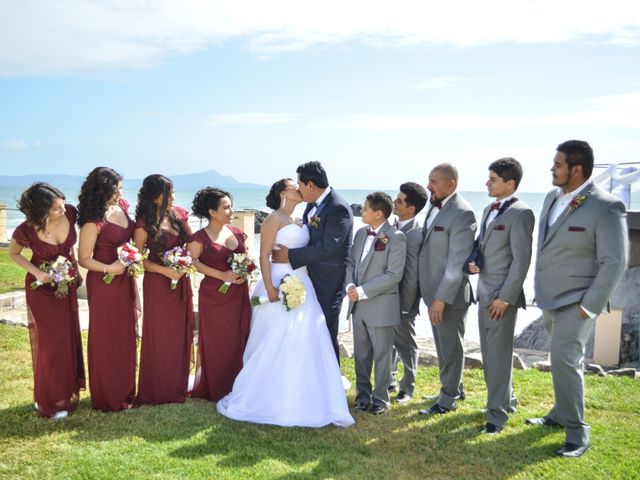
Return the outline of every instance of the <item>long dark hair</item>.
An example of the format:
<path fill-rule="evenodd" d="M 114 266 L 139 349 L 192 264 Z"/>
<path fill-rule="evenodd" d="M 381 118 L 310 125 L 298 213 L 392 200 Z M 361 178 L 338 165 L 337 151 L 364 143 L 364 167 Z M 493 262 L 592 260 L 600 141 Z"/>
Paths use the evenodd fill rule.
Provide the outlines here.
<path fill-rule="evenodd" d="M 148 244 L 151 251 L 157 253 L 161 256 L 164 251 L 165 247 L 161 233 L 161 225 L 164 218 L 167 218 L 172 228 L 178 231 L 179 243 L 187 242 L 188 234 L 182 222 L 176 218 L 174 211 L 169 206 L 169 202 L 173 193 L 173 182 L 168 178 L 159 174 L 154 174 L 146 177 L 138 194 L 138 201 L 135 214 L 137 221 L 143 221 L 148 235 Z M 163 201 L 160 207 L 156 207 L 155 200 L 161 195 L 163 195 Z"/>
<path fill-rule="evenodd" d="M 108 167 L 95 167 L 88 175 L 82 185 L 78 200 L 79 198 L 78 211 L 79 209 L 78 224 L 81 226 L 90 221 L 98 221 L 104 219 L 108 207 L 107 202 L 116 192 L 118 187 L 118 183 L 122 180 L 122 176 L 114 170 Z"/>
<path fill-rule="evenodd" d="M 45 182 L 37 182 L 32 185 L 26 190 L 22 194 L 17 204 L 17 208 L 25 215 L 27 223 L 33 226 L 41 232 L 45 229 L 49 211 L 57 199 L 65 199 L 64 194 L 57 188 Z"/>
<path fill-rule="evenodd" d="M 286 190 L 288 185 L 288 182 L 293 180 L 289 178 L 284 178 L 279 180 L 272 185 L 268 194 L 266 197 L 266 206 L 272 209 L 276 210 L 280 208 L 281 202 L 280 193 Z"/>

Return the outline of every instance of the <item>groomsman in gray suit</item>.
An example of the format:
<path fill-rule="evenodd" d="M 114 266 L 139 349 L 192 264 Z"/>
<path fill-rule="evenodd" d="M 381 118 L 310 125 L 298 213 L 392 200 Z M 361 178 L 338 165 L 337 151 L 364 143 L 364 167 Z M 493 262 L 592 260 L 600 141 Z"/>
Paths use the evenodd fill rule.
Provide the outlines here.
<path fill-rule="evenodd" d="M 416 215 L 422 211 L 427 201 L 427 194 L 425 188 L 414 182 L 407 182 L 400 185 L 400 190 L 394 202 L 393 212 L 398 218 L 396 228 L 405 234 L 407 247 L 405 267 L 400 287 L 401 313 L 402 317 L 400 323 L 394 327 L 395 332 L 392 365 L 392 387 L 395 386 L 398 360 L 402 361 L 404 369 L 403 376 L 399 383 L 399 392 L 396 398 L 396 403 L 408 403 L 413 395 L 418 364 L 418 356 L 419 352 L 415 336 L 415 318 L 418 313 L 420 297 L 418 274 L 418 254 L 423 241 L 422 229 L 417 220 Z"/>
<path fill-rule="evenodd" d="M 479 234 L 467 269 L 472 274 L 479 274 L 477 289 L 479 329 L 484 375 L 488 393 L 487 406 L 487 422 L 481 433 L 494 434 L 502 430 L 508 418 L 508 413 L 515 411 L 515 400 L 512 383 L 512 367 L 514 332 L 518 308 L 525 308 L 525 298 L 523 286 L 531 260 L 532 246 L 532 234 L 535 222 L 532 210 L 514 195 L 523 175 L 521 164 L 513 158 L 502 158 L 489 165 L 489 178 L 486 184 L 489 196 L 496 200 L 484 210 Z"/>
<path fill-rule="evenodd" d="M 354 243 L 347 261 L 346 290 L 350 303 L 347 317 L 352 316 L 353 323 L 354 353 L 356 376 L 356 399 L 355 408 L 378 415 L 386 411 L 389 404 L 389 395 L 388 391 L 391 375 L 391 353 L 394 337 L 394 327 L 400 323 L 400 305 L 399 286 L 404 270 L 406 251 L 405 235 L 387 222 L 394 205 L 389 194 L 375 191 L 367 196 L 362 212 L 362 221 L 369 226 L 362 228 L 355 234 Z M 372 391 L 371 372 L 375 363 L 374 375 L 375 387 Z"/>
<path fill-rule="evenodd" d="M 458 183 L 458 170 L 450 163 L 442 163 L 431 170 L 429 177 L 430 205 L 423 228 L 424 238 L 419 254 L 418 264 L 419 284 L 422 297 L 427 307 L 432 327 L 439 362 L 441 389 L 436 402 L 428 409 L 420 410 L 421 415 L 443 414 L 456 409 L 456 400 L 462 396 L 461 383 L 464 364 L 464 347 L 463 342 L 466 314 L 473 297 L 466 269 L 466 261 L 473 247 L 476 223 L 472 207 L 456 191 Z"/>
<path fill-rule="evenodd" d="M 543 310 L 545 325 L 551 336 L 550 356 L 555 398 L 555 404 L 544 418 L 527 419 L 528 424 L 565 427 L 565 445 L 555 452 L 564 457 L 580 457 L 590 446 L 589 426 L 585 421 L 583 368 L 585 345 L 598 314 L 608 307 L 608 299 L 621 278 L 626 265 L 628 245 L 625 208 L 622 202 L 594 184 L 590 179 L 594 161 L 593 151 L 587 142 L 571 140 L 559 145 L 551 168 L 553 183 L 558 188 L 550 192 L 545 199 L 540 218 L 535 275 L 535 299 L 539 307 Z"/>

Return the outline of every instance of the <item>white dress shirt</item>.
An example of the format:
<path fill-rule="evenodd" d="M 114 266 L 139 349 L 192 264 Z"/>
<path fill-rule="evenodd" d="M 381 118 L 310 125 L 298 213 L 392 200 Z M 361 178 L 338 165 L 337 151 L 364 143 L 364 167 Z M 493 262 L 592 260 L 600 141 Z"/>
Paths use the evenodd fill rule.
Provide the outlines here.
<path fill-rule="evenodd" d="M 557 191 L 559 195 L 556 200 L 548 215 L 548 227 L 551 227 L 558 219 L 572 200 L 583 190 L 593 182 L 589 179 L 579 187 L 572 191 L 564 194 L 561 194 L 562 190 Z"/>
<path fill-rule="evenodd" d="M 445 205 L 453 195 L 455 192 L 443 199 L 441 202 L 441 208 L 436 207 L 432 205 L 427 218 L 425 221 L 426 225 L 426 228 L 429 229 L 437 215 L 440 211 L 442 207 L 446 206 Z"/>
<path fill-rule="evenodd" d="M 504 204 L 504 203 L 509 201 L 513 198 L 515 197 L 515 193 L 506 197 L 501 200 L 492 203 L 498 203 L 499 207 L 496 209 L 491 210 L 487 217 L 485 224 L 485 228 L 489 228 L 488 227 L 496 218 L 498 214 L 499 210 Z"/>
<path fill-rule="evenodd" d="M 371 235 L 367 235 L 361 256 L 360 261 L 361 263 L 369 252 L 379 232 L 384 224 L 384 223 L 375 229 L 373 229 L 375 236 Z M 358 296 L 358 300 L 364 300 L 368 298 L 365 293 L 361 286 L 357 286 L 356 289 Z M 348 291 L 350 287 L 354 286 L 356 285 L 351 283 L 346 286 L 346 290 Z"/>
<path fill-rule="evenodd" d="M 307 214 L 307 221 L 310 221 L 317 211 L 318 207 L 331 191 L 331 187 L 329 185 L 324 191 L 318 198 L 315 203 L 316 203 L 316 206 L 312 207 L 310 211 Z"/>

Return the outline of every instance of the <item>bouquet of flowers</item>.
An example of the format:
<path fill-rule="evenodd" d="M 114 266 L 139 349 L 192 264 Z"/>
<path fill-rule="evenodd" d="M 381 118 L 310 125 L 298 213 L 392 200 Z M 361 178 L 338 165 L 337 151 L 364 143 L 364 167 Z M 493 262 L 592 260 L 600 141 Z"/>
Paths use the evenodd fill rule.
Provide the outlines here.
<path fill-rule="evenodd" d="M 39 269 L 46 273 L 50 276 L 51 280 L 49 283 L 52 286 L 57 286 L 55 293 L 56 298 L 64 298 L 68 293 L 69 289 L 69 285 L 77 279 L 77 270 L 70 260 L 63 256 L 58 256 L 54 261 L 41 263 Z M 37 280 L 30 284 L 31 289 L 35 289 L 44 284 Z"/>
<path fill-rule="evenodd" d="M 134 277 L 137 277 L 144 272 L 143 261 L 148 258 L 149 251 L 146 249 L 141 253 L 132 243 L 128 242 L 117 248 L 117 258 L 126 268 L 129 274 Z M 106 273 L 103 278 L 103 280 L 106 284 L 110 284 L 116 276 L 112 273 Z"/>
<path fill-rule="evenodd" d="M 297 277 L 287 273 L 281 280 L 279 286 L 279 294 L 281 302 L 286 308 L 289 311 L 304 303 L 306 298 L 306 289 L 303 282 Z M 258 306 L 269 301 L 268 297 L 264 296 L 254 296 L 251 300 L 253 306 Z"/>
<path fill-rule="evenodd" d="M 258 273 L 258 267 L 252 258 L 246 254 L 242 253 L 235 253 L 226 260 L 231 266 L 232 271 L 242 278 L 251 278 Z M 218 289 L 219 293 L 226 294 L 232 282 L 224 282 Z"/>
<path fill-rule="evenodd" d="M 196 273 L 195 265 L 193 265 L 193 260 L 190 253 L 186 248 L 186 246 L 177 246 L 165 252 L 162 259 L 164 265 L 170 267 L 176 271 L 184 274 L 188 276 Z M 171 289 L 175 289 L 179 280 L 171 279 Z"/>

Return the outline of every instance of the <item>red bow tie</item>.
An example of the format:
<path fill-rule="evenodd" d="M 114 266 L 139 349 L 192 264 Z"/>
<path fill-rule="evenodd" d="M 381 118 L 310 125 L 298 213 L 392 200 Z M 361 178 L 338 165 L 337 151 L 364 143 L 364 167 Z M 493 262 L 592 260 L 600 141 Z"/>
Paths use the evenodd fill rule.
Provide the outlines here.
<path fill-rule="evenodd" d="M 430 203 L 435 207 L 439 209 L 443 208 L 442 207 L 442 201 L 438 200 L 437 200 L 432 197 L 430 200 Z"/>
<path fill-rule="evenodd" d="M 491 204 L 490 211 L 497 210 L 499 210 L 501 205 L 501 203 L 499 202 L 495 202 Z"/>
<path fill-rule="evenodd" d="M 371 236 L 375 236 L 376 235 L 375 231 L 370 228 L 368 229 L 367 230 L 367 235 Z"/>

